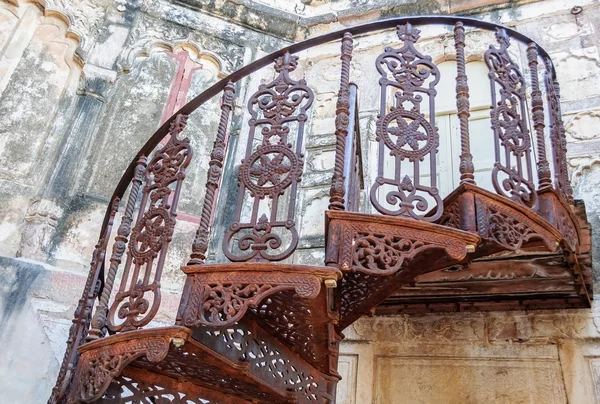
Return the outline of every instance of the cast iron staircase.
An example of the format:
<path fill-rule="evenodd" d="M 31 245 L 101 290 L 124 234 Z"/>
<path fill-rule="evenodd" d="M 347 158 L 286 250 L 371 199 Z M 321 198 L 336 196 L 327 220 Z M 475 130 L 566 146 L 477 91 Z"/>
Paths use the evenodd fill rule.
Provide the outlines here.
<path fill-rule="evenodd" d="M 546 52 L 520 33 L 492 24 L 460 17 L 403 17 L 372 23 L 301 42 L 255 62 L 219 82 L 185 106 L 150 139 L 125 174 L 112 199 L 70 333 L 63 365 L 49 402 L 182 403 L 334 403 L 338 376 L 337 367 L 342 331 L 365 314 L 536 308 L 590 307 L 590 234 L 582 204 L 573 201 L 566 168 L 566 151 L 555 72 Z M 322 266 L 297 265 L 292 260 L 300 239 L 296 224 L 298 186 L 304 170 L 304 136 L 315 96 L 308 82 L 290 77 L 300 61 L 293 53 L 342 38 L 340 89 L 336 106 L 334 175 L 331 184 L 329 209 L 325 213 L 325 258 Z M 189 262 L 181 268 L 187 277 L 174 326 L 148 329 L 160 306 L 160 278 L 174 231 L 178 198 L 192 155 L 189 140 L 180 138 L 189 114 L 222 89 L 221 114 L 211 158 L 202 214 Z M 440 137 L 434 123 L 436 86 L 440 73 L 430 56 L 421 54 L 415 45 L 421 33 L 412 24 L 452 25 L 457 65 L 456 103 L 461 132 L 460 185 L 444 199 L 438 194 L 435 169 Z M 358 212 L 364 185 L 358 121 L 357 87 L 350 82 L 353 36 L 396 26 L 401 47 L 388 47 L 376 60 L 382 102 L 377 121 L 379 172 L 369 192 L 371 213 Z M 497 158 L 492 175 L 494 191 L 476 186 L 469 140 L 469 92 L 465 70 L 466 26 L 495 32 L 497 42 L 483 55 L 490 70 L 492 135 Z M 238 172 L 239 183 L 231 225 L 219 243 L 225 263 L 207 262 L 228 144 L 228 131 L 237 81 L 273 61 L 276 76 L 247 99 L 249 119 L 246 153 Z M 508 52 L 509 38 L 526 44 L 531 80 L 531 113 L 535 135 L 528 132 L 525 79 Z M 130 189 L 114 242 L 109 241 L 121 199 Z M 551 159 L 546 158 L 544 105 L 548 109 Z M 546 66 L 543 93 L 538 78 L 538 59 Z M 423 164 L 430 164 L 429 182 L 424 182 L 418 173 Z M 534 183 L 533 164 L 537 166 L 537 188 Z M 162 139 L 169 140 L 151 154 Z M 531 145 L 535 136 L 537 157 Z"/>

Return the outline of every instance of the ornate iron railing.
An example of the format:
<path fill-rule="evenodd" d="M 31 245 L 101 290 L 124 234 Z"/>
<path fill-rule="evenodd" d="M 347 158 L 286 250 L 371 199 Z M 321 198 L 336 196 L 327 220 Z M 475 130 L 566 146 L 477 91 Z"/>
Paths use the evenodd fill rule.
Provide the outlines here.
<path fill-rule="evenodd" d="M 494 32 L 496 40 L 482 56 L 489 69 L 491 136 L 494 142 L 494 166 L 491 175 L 495 192 L 537 213 L 540 192 L 553 188 L 568 204 L 573 202 L 566 164 L 566 143 L 560 108 L 559 89 L 554 68 L 547 52 L 521 33 L 495 24 L 464 17 L 431 16 L 396 18 L 352 27 L 300 42 L 264 57 L 225 77 L 188 103 L 154 133 L 132 161 L 115 189 L 104 219 L 83 294 L 76 311 L 62 367 L 51 401 L 63 400 L 78 357 L 77 349 L 85 340 L 92 341 L 110 333 L 139 329 L 151 321 L 159 308 L 161 275 L 175 226 L 177 203 L 187 167 L 193 160 L 188 140 L 181 138 L 188 116 L 214 97 L 222 93 L 220 118 L 210 161 L 204 203 L 197 232 L 193 242 L 189 265 L 203 264 L 206 260 L 228 144 L 228 130 L 234 104 L 236 83 L 272 63 L 277 74 L 270 83 L 261 85 L 248 99 L 249 133 L 244 160 L 239 169 L 239 179 L 234 218 L 222 241 L 223 254 L 233 262 L 272 262 L 285 260 L 296 250 L 299 238 L 295 220 L 298 183 L 302 177 L 305 128 L 315 96 L 309 81 L 291 78 L 290 73 L 297 69 L 298 53 L 333 41 L 341 41 L 341 73 L 335 119 L 335 160 L 330 193 L 329 210 L 358 211 L 361 184 L 358 127 L 358 88 L 351 83 L 354 37 L 393 28 L 397 30 L 401 47 L 387 47 L 374 62 L 379 73 L 380 101 L 376 130 L 378 168 L 376 178 L 369 191 L 371 205 L 381 214 L 437 223 L 444 219 L 444 201 L 436 184 L 437 156 L 440 136 L 435 122 L 436 90 L 441 74 L 433 60 L 419 48 L 419 25 L 439 25 L 450 27 L 454 41 L 456 68 L 456 104 L 460 135 L 460 184 L 475 184 L 473 156 L 476 152 L 470 148 L 469 107 L 470 90 L 467 84 L 465 48 L 468 44 L 465 28 Z M 531 91 L 527 92 L 526 76 L 510 54 L 511 40 L 526 46 Z M 128 191 L 128 196 L 114 243 L 110 244 L 109 239 L 119 204 Z M 113 294 L 116 278 L 123 260 L 124 266 L 118 290 Z M 538 66 L 545 66 L 545 79 L 539 82 Z M 547 158 L 546 139 L 551 145 L 551 165 Z M 529 130 L 528 115 L 533 120 L 533 131 Z M 428 173 L 428 181 L 422 182 L 422 172 Z M 247 212 L 241 208 L 248 202 L 251 207 Z M 248 290 L 247 295 L 255 295 L 261 291 Z M 134 214 L 141 193 L 141 206 Z M 238 301 L 220 303 L 235 306 Z"/>

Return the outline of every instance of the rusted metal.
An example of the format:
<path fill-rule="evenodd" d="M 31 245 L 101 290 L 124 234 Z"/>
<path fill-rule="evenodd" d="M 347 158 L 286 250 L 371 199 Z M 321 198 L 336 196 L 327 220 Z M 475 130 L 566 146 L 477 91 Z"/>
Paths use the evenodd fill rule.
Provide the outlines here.
<path fill-rule="evenodd" d="M 134 367 L 127 367 L 120 376 L 114 379 L 98 403 L 113 404 L 144 403 L 172 403 L 217 404 L 221 403 L 238 404 L 252 404 L 251 401 L 231 396 L 218 391 L 189 382 L 172 379 L 150 371 Z"/>
<path fill-rule="evenodd" d="M 397 27 L 397 35 L 404 45 L 396 50 L 389 47 L 376 59 L 376 67 L 381 76 L 380 82 L 380 107 L 377 124 L 377 140 L 379 144 L 377 177 L 370 191 L 370 200 L 374 207 L 384 215 L 403 216 L 419 220 L 434 221 L 439 218 L 443 210 L 443 202 L 436 185 L 437 178 L 436 156 L 439 144 L 439 135 L 435 123 L 435 87 L 440 79 L 440 73 L 430 57 L 420 53 L 414 45 L 420 37 L 420 31 L 409 23 Z M 420 170 L 427 156 L 429 160 L 429 184 L 422 184 Z M 388 155 L 393 157 L 393 177 L 385 173 L 384 165 Z M 424 99 L 428 105 L 429 119 L 421 112 L 421 103 Z M 412 172 L 402 171 L 402 164 L 406 159 L 412 166 Z M 388 93 L 391 89 L 395 104 L 388 109 Z M 425 216 L 431 209 L 436 212 L 429 216 Z"/>
<path fill-rule="evenodd" d="M 139 159 L 126 207 L 114 242 L 110 262 L 110 266 L 103 285 L 102 293 L 91 323 L 91 329 L 85 341 L 94 341 L 104 336 L 106 332 L 106 325 L 109 306 L 108 305 L 118 268 L 125 252 L 133 221 L 133 214 L 147 165 L 147 158 L 142 155 Z"/>
<path fill-rule="evenodd" d="M 249 325 L 240 323 L 227 328 L 198 329 L 193 333 L 185 327 L 166 327 L 110 336 L 104 341 L 96 341 L 85 346 L 81 349 L 82 363 L 78 370 L 78 382 L 71 394 L 72 402 L 93 402 L 103 398 L 107 399 L 106 393 L 113 394 L 108 388 L 125 369 L 146 370 L 167 380 L 185 380 L 201 386 L 211 387 L 224 395 L 232 396 L 232 400 L 218 402 L 233 402 L 237 399 L 286 404 L 292 402 L 309 404 L 315 402 L 334 404 L 334 399 L 329 389 L 330 382 L 340 378 L 326 375 L 299 358 L 284 345 L 256 324 Z M 147 373 L 142 375 L 141 381 L 152 380 Z M 178 347 L 173 344 L 173 340 L 180 340 L 184 343 Z"/>
<path fill-rule="evenodd" d="M 98 295 L 102 283 L 99 278 L 100 268 L 104 265 L 106 249 L 116 214 L 118 210 L 120 199 L 117 198 L 112 201 L 110 219 L 107 226 L 102 233 L 95 247 L 90 264 L 90 270 L 88 274 L 82 295 L 77 305 L 69 332 L 67 343 L 67 347 L 59 371 L 56 384 L 52 391 L 48 403 L 53 404 L 61 402 L 66 396 L 73 375 L 73 371 L 77 365 L 79 357 L 78 348 L 83 342 L 87 336 L 90 325 L 94 303 Z"/>
<path fill-rule="evenodd" d="M 456 79 L 456 102 L 460 128 L 460 139 L 461 149 L 459 170 L 461 183 L 475 183 L 474 174 L 473 157 L 470 150 L 469 119 L 470 115 L 469 94 L 469 89 L 467 81 L 465 55 L 465 30 L 463 22 L 459 21 L 454 25 L 454 36 L 456 55 L 457 74 Z"/>
<path fill-rule="evenodd" d="M 349 96 L 350 104 L 347 134 L 346 138 L 345 149 L 348 153 L 345 153 L 344 166 L 345 210 L 350 211 L 358 211 L 360 202 L 360 190 L 364 188 L 363 169 L 362 165 L 361 144 L 358 111 L 358 89 L 355 83 L 350 83 L 349 88 Z"/>
<path fill-rule="evenodd" d="M 266 261 L 280 261 L 290 256 L 294 251 L 298 242 L 298 234 L 295 223 L 297 188 L 302 172 L 304 127 L 308 118 L 307 111 L 314 101 L 314 94 L 304 80 L 297 81 L 292 79 L 289 74 L 297 68 L 298 58 L 287 53 L 275 61 L 275 70 L 280 74 L 270 83 L 262 86 L 249 98 L 248 107 L 251 116 L 246 155 L 239 169 L 239 184 L 234 221 L 223 239 L 223 250 L 226 257 L 233 261 L 261 260 Z M 250 218 L 245 220 L 242 216 L 243 205 L 248 200 L 252 201 Z M 282 218 L 280 211 L 280 197 L 287 196 L 287 208 Z M 259 146 L 254 148 L 255 137 L 258 131 L 263 136 Z M 291 135 L 293 123 L 297 125 L 295 140 Z"/>
<path fill-rule="evenodd" d="M 492 129 L 495 141 L 494 193 L 476 186 L 469 134 L 469 95 L 465 58 L 466 26 L 495 29 L 496 25 L 460 17 L 400 18 L 351 28 L 297 44 L 272 55 L 277 76 L 249 97 L 250 122 L 245 155 L 238 172 L 239 184 L 233 222 L 221 243 L 229 263 L 205 264 L 218 190 L 228 149 L 227 131 L 233 108 L 234 83 L 267 63 L 264 58 L 230 75 L 181 109 L 190 112 L 223 88 L 220 119 L 211 157 L 202 214 L 189 263 L 175 328 L 139 330 L 152 319 L 160 303 L 160 277 L 174 226 L 178 198 L 191 154 L 187 140 L 178 139 L 186 124 L 185 114 L 169 120 L 169 140 L 146 165 L 149 150 L 164 125 L 139 153 L 135 173 L 129 168 L 115 192 L 111 213 L 104 224 L 69 337 L 67 352 L 50 402 L 125 402 L 140 400 L 209 402 L 334 403 L 341 331 L 364 314 L 476 309 L 586 307 L 591 283 L 589 227 L 573 202 L 566 166 L 566 141 L 560 112 L 559 93 L 551 62 L 545 58 L 550 135 L 555 176 L 552 188 L 544 141 L 544 110 L 538 75 L 538 57 L 547 58 L 547 53 L 521 34 L 502 29 L 496 33 L 497 44 L 485 52 L 492 94 Z M 299 61 L 292 53 L 334 39 L 341 39 L 341 76 L 336 113 L 336 155 L 326 222 L 326 256 L 322 266 L 303 266 L 281 261 L 291 257 L 300 241 L 295 222 L 298 185 L 302 174 L 304 132 L 314 95 L 307 82 L 289 77 Z M 361 155 L 358 128 L 357 87 L 351 83 L 352 36 L 396 25 L 401 48 L 386 48 L 376 61 L 380 77 L 381 98 L 376 132 L 379 145 L 378 178 L 370 192 L 372 205 L 384 215 L 358 214 Z M 442 201 L 436 184 L 439 137 L 435 124 L 435 88 L 441 73 L 430 58 L 416 50 L 419 33 L 413 23 L 452 24 L 457 63 L 456 100 L 460 137 L 460 186 Z M 509 35 L 527 45 L 527 62 L 531 73 L 532 118 L 536 136 L 537 160 L 526 125 L 525 82 L 518 66 L 509 55 Z M 105 277 L 103 263 L 119 198 L 124 194 L 123 180 L 132 186 Z M 108 305 L 123 254 L 128 254 L 114 303 Z M 532 162 L 538 165 L 539 190 L 532 184 Z M 92 307 L 100 294 L 99 302 L 86 339 Z M 140 192 L 141 202 L 134 226 L 133 216 Z M 389 158 L 394 170 L 385 169 Z"/>
<path fill-rule="evenodd" d="M 538 73 L 538 52 L 537 47 L 534 43 L 530 43 L 527 48 L 527 55 L 530 72 L 531 81 L 532 113 L 532 117 L 536 134 L 537 146 L 537 165 L 539 189 L 549 188 L 552 185 L 550 168 L 546 154 L 545 135 L 544 130 L 545 126 L 544 121 L 545 117 L 544 113 L 543 104 L 542 93 L 540 89 Z"/>
<path fill-rule="evenodd" d="M 337 269 L 325 267 L 315 267 L 285 264 L 277 264 L 269 267 L 262 263 L 232 263 L 227 265 L 217 264 L 212 265 L 208 264 L 184 267 L 183 271 L 188 275 L 189 288 L 182 302 L 180 310 L 183 325 L 190 327 L 230 327 L 245 318 L 255 321 L 304 359 L 320 370 L 329 374 L 337 375 L 335 368 L 330 368 L 329 357 L 338 353 L 329 350 L 329 338 L 333 338 L 327 325 L 337 321 L 337 314 L 328 309 L 330 301 L 329 292 L 323 285 L 324 280 L 338 281 L 342 275 Z"/>
<path fill-rule="evenodd" d="M 433 16 L 420 16 L 398 17 L 364 24 L 336 31 L 299 42 L 265 56 L 241 68 L 222 79 L 191 100 L 162 125 L 148 140 L 128 166 L 116 187 L 111 200 L 117 197 L 122 198 L 133 178 L 138 156 L 149 155 L 167 134 L 171 123 L 178 114 L 189 115 L 213 97 L 221 93 L 229 82 L 235 83 L 264 67 L 270 65 L 272 61 L 286 53 L 294 54 L 313 47 L 343 38 L 346 33 L 350 33 L 354 36 L 395 27 L 400 24 L 405 24 L 409 21 L 413 24 L 453 25 L 460 21 L 466 26 L 492 31 L 498 28 L 504 29 L 506 33 L 516 40 L 523 43 L 529 43 L 533 41 L 520 32 L 501 25 L 463 16 L 458 17 L 441 15 Z M 539 53 L 548 63 L 548 70 L 553 81 L 556 77 L 556 73 L 547 51 L 538 45 Z M 107 224 L 110 211 L 106 211 L 103 223 L 103 228 Z"/>
<path fill-rule="evenodd" d="M 545 84 L 549 108 L 550 122 L 550 138 L 552 149 L 553 162 L 555 178 L 555 187 L 572 205 L 573 201 L 573 190 L 570 184 L 566 155 L 566 139 L 560 103 L 560 87 L 558 82 L 553 78 L 551 61 L 548 57 L 544 61 L 546 67 Z"/>
<path fill-rule="evenodd" d="M 345 183 L 344 171 L 346 144 L 350 116 L 350 92 L 349 88 L 350 80 L 350 64 L 352 57 L 353 43 L 352 34 L 346 33 L 343 38 L 341 49 L 341 73 L 340 86 L 336 108 L 336 119 L 335 124 L 336 146 L 334 172 L 330 192 L 329 210 L 345 210 L 345 203 L 344 199 L 345 191 L 344 183 Z"/>
<path fill-rule="evenodd" d="M 226 87 L 223 94 L 221 105 L 221 114 L 216 138 L 211 155 L 211 160 L 209 163 L 208 178 L 206 184 L 206 189 L 200 223 L 193 242 L 191 258 L 188 264 L 200 264 L 205 261 L 207 252 L 213 215 L 216 203 L 216 195 L 222 177 L 223 163 L 226 154 L 228 141 L 227 136 L 227 131 L 230 117 L 233 106 L 233 102 L 235 91 L 233 83 L 230 82 Z"/>
<path fill-rule="evenodd" d="M 185 128 L 187 116 L 180 115 L 171 125 L 170 139 L 154 156 L 148 165 L 146 156 L 140 157 L 122 220 L 117 232 L 110 261 L 110 266 L 104 282 L 101 296 L 92 320 L 92 327 L 86 340 L 93 341 L 105 335 L 107 326 L 111 331 L 124 331 L 138 328 L 148 323 L 155 316 L 160 304 L 160 279 L 168 246 L 171 240 L 175 224 L 175 213 L 182 182 L 185 177 L 185 169 L 191 160 L 191 150 L 187 139 L 181 140 L 178 136 Z M 119 290 L 113 303 L 109 308 L 109 302 L 117 272 L 127 247 L 129 248 Z M 146 183 L 142 193 L 141 207 L 137 215 L 135 226 L 132 232 L 133 214 L 144 178 Z M 151 304 L 146 296 L 149 291 L 153 295 Z M 172 183 L 176 183 L 174 193 L 169 187 Z M 144 276 L 140 279 L 141 270 Z"/>
<path fill-rule="evenodd" d="M 339 375 L 330 377 L 314 369 L 310 363 L 297 357 L 289 347 L 283 344 L 279 335 L 275 335 L 268 329 L 253 321 L 245 321 L 226 328 L 199 328 L 194 334 L 196 340 L 234 362 L 248 362 L 250 368 L 257 369 L 253 373 L 265 380 L 274 380 L 277 388 L 284 390 L 288 387 L 292 391 L 298 395 L 296 402 L 308 402 L 312 400 L 331 403 L 333 399 L 327 391 L 327 379 L 339 379 Z M 261 363 L 265 361 L 266 356 L 271 363 L 278 363 L 277 367 L 262 366 Z M 291 380 L 299 382 L 295 385 L 286 383 Z M 244 347 L 240 350 L 235 347 Z"/>
<path fill-rule="evenodd" d="M 70 402 L 93 402 L 101 398 L 113 379 L 120 374 L 127 365 L 138 358 L 145 357 L 148 362 L 155 363 L 164 359 L 168 352 L 173 338 L 182 338 L 187 339 L 190 330 L 176 328 L 162 329 L 144 330 L 139 333 L 129 335 L 125 333 L 108 337 L 114 339 L 110 345 L 103 340 L 98 340 L 80 347 L 81 363 L 77 370 L 77 376 L 74 388 L 70 393 Z"/>
<path fill-rule="evenodd" d="M 411 283 L 417 275 L 462 262 L 467 256 L 469 247 L 478 245 L 480 239 L 478 235 L 422 221 L 401 217 L 384 217 L 373 215 L 329 211 L 327 215 L 329 229 L 326 250 L 326 262 L 337 262 L 343 273 L 341 284 L 341 307 L 339 329 L 343 329 L 382 302 L 396 290 Z"/>
<path fill-rule="evenodd" d="M 496 192 L 533 209 L 537 208 L 537 194 L 532 179 L 531 144 L 529 131 L 525 119 L 527 115 L 526 105 L 525 82 L 518 65 L 513 61 L 508 52 L 510 44 L 509 37 L 504 29 L 498 29 L 496 33 L 497 47 L 492 46 L 484 53 L 484 59 L 489 69 L 492 106 L 491 113 L 491 124 L 494 135 L 495 149 L 495 164 L 492 173 L 493 184 Z M 514 167 L 513 158 L 517 163 Z"/>
<path fill-rule="evenodd" d="M 135 225 L 131 233 L 124 270 L 121 277 L 119 289 L 109 310 L 107 326 L 111 332 L 130 331 L 147 325 L 155 316 L 159 308 L 161 299 L 160 282 L 169 244 L 172 239 L 175 228 L 177 207 L 182 185 L 186 175 L 185 171 L 191 160 L 192 154 L 189 139 L 180 139 L 179 135 L 185 130 L 188 116 L 180 115 L 171 126 L 169 139 L 165 145 L 154 154 L 145 171 L 145 183 Z"/>

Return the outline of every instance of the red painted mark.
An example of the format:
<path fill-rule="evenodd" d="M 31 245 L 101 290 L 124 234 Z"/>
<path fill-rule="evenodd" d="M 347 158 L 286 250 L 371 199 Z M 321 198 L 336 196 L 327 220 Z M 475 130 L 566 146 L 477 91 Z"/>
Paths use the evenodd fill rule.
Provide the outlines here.
<path fill-rule="evenodd" d="M 189 55 L 187 51 L 183 50 L 176 54 L 167 51 L 167 55 L 171 56 L 176 61 L 177 65 L 177 70 L 173 79 L 170 90 L 166 106 L 165 107 L 161 121 L 161 125 L 170 117 L 172 116 L 175 111 L 175 106 L 177 102 L 177 98 L 184 77 L 185 71 L 186 63 L 189 59 Z"/>
<path fill-rule="evenodd" d="M 189 214 L 182 212 L 178 212 L 177 215 L 177 220 L 179 220 L 195 224 L 199 224 L 201 219 L 200 216 L 197 216 Z"/>
<path fill-rule="evenodd" d="M 168 98 L 161 120 L 161 125 L 186 103 L 187 97 L 189 93 L 194 72 L 198 70 L 202 69 L 202 65 L 192 60 L 186 50 L 182 50 L 177 53 L 166 52 L 168 55 L 174 58 L 177 64 L 177 70 L 172 82 Z M 178 212 L 177 215 L 178 220 L 198 224 L 200 223 L 200 217 L 182 212 Z M 161 140 L 160 145 L 162 146 L 166 144 L 171 137 L 167 135 Z M 172 203 L 173 195 L 172 193 L 169 198 L 169 203 Z"/>

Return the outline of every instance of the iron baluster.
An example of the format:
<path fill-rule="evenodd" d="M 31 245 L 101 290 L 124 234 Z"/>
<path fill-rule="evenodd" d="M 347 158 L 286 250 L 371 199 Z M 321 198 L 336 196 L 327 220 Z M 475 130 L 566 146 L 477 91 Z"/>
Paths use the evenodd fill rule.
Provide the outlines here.
<path fill-rule="evenodd" d="M 95 247 L 90 264 L 90 267 L 82 295 L 75 310 L 67 341 L 67 346 L 59 372 L 56 383 L 53 389 L 48 404 L 54 404 L 62 401 L 66 394 L 73 375 L 73 370 L 76 366 L 79 358 L 78 348 L 87 336 L 94 304 L 99 292 L 100 286 L 99 276 L 104 262 L 108 241 L 120 201 L 120 197 L 115 197 L 112 202 L 109 219 Z"/>
<path fill-rule="evenodd" d="M 233 83 L 229 82 L 225 88 L 222 99 L 220 119 L 216 138 L 211 155 L 206 186 L 206 191 L 200 223 L 192 246 L 192 253 L 188 265 L 201 264 L 205 262 L 212 223 L 215 206 L 217 191 L 220 184 L 225 156 L 228 142 L 227 130 L 232 109 L 235 91 Z"/>
<path fill-rule="evenodd" d="M 539 189 L 551 187 L 551 175 L 546 153 L 545 137 L 544 130 L 545 126 L 544 121 L 544 113 L 542 95 L 540 88 L 538 74 L 538 53 L 537 46 L 533 43 L 529 43 L 527 50 L 527 55 L 530 71 L 532 91 L 532 117 L 536 134 L 538 157 L 537 165 L 538 173 Z"/>
<path fill-rule="evenodd" d="M 547 57 L 544 61 L 546 67 L 545 82 L 547 96 L 549 108 L 550 122 L 550 138 L 552 149 L 553 160 L 555 179 L 555 187 L 572 205 L 573 201 L 573 191 L 570 183 L 566 157 L 566 138 L 560 103 L 560 86 L 554 79 L 552 75 L 553 69 L 551 60 Z"/>
<path fill-rule="evenodd" d="M 92 319 L 91 329 L 85 341 L 92 341 L 104 337 L 108 310 L 108 304 L 116 275 L 119 266 L 126 248 L 133 220 L 133 213 L 140 189 L 147 164 L 147 157 L 141 156 L 138 160 L 128 200 L 113 246 L 109 269 L 107 273 L 99 303 Z"/>
<path fill-rule="evenodd" d="M 454 31 L 454 36 L 456 55 L 457 74 L 456 79 L 456 96 L 457 114 L 459 119 L 460 129 L 460 140 L 461 150 L 459 170 L 460 172 L 460 183 L 470 183 L 475 184 L 474 175 L 473 157 L 470 150 L 469 118 L 470 116 L 469 90 L 466 73 L 465 48 L 465 31 L 464 24 L 460 21 L 455 24 Z"/>
<path fill-rule="evenodd" d="M 344 164 L 346 149 L 345 145 L 348 134 L 348 129 L 350 109 L 350 93 L 349 86 L 350 64 L 352 58 L 353 42 L 352 34 L 346 33 L 342 39 L 341 54 L 340 59 L 342 60 L 341 67 L 341 71 L 340 86 L 336 108 L 336 119 L 335 123 L 336 129 L 336 147 L 334 171 L 330 193 L 329 210 L 345 210 L 345 205 L 344 198 L 345 194 L 344 183 Z"/>

